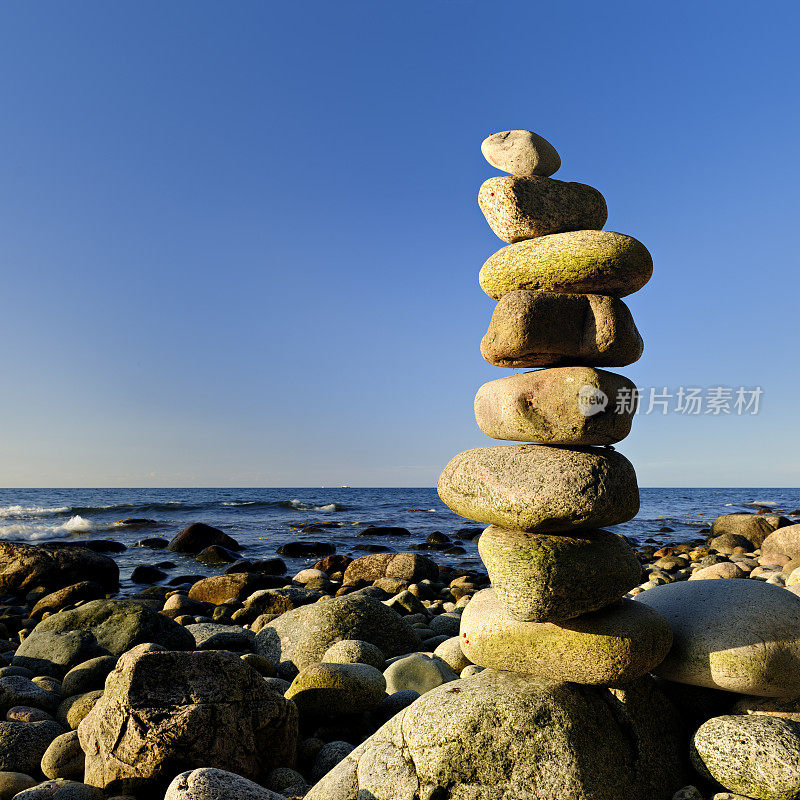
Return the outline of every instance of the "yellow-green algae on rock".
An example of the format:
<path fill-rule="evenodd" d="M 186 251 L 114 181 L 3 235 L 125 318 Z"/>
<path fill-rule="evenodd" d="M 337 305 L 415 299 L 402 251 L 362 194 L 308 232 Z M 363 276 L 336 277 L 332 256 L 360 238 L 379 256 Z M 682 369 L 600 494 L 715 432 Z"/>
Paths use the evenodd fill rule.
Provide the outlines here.
<path fill-rule="evenodd" d="M 611 231 L 595 230 L 580 230 L 542 236 L 503 247 L 487 260 L 480 271 L 479 280 L 481 288 L 491 297 L 498 300 L 510 291 L 522 289 L 577 293 L 590 293 L 622 297 L 638 291 L 649 281 L 653 270 L 652 258 L 646 247 L 633 237 Z"/>
<path fill-rule="evenodd" d="M 658 613 L 630 600 L 623 600 L 592 613 L 560 623 L 518 621 L 507 615 L 492 588 L 477 593 L 463 611 L 460 631 L 462 651 L 473 662 L 483 667 L 524 673 L 538 678 L 594 685 L 618 685 L 627 683 L 649 672 L 665 658 L 672 644 L 672 632 L 666 619 Z"/>

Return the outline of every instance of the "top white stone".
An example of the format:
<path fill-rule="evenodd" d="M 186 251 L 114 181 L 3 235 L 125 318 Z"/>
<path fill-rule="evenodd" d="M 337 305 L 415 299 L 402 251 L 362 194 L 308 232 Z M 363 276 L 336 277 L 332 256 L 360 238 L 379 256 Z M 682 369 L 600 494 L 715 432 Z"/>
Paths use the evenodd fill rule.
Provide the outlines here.
<path fill-rule="evenodd" d="M 533 132 L 525 130 L 512 130 L 492 134 L 482 142 L 481 150 L 488 163 L 498 169 L 518 177 L 543 176 L 550 176 L 560 168 L 561 159 L 554 147 L 544 138 Z"/>

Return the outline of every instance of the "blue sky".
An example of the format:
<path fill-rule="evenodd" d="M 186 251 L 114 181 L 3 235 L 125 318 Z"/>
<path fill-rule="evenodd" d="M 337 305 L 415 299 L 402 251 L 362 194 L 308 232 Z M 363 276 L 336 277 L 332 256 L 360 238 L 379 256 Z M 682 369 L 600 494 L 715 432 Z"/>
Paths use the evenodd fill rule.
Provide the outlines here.
<path fill-rule="evenodd" d="M 492 444 L 475 426 L 471 402 L 480 384 L 507 373 L 482 362 L 478 348 L 494 303 L 476 285 L 480 265 L 501 245 L 475 204 L 479 183 L 497 173 L 481 158 L 480 141 L 493 131 L 527 127 L 547 137 L 563 156 L 558 178 L 589 183 L 604 192 L 610 211 L 607 228 L 639 237 L 653 253 L 656 273 L 646 288 L 627 300 L 647 345 L 641 362 L 621 370 L 643 386 L 763 386 L 758 416 L 640 415 L 619 450 L 632 458 L 643 486 L 800 486 L 797 411 L 800 369 L 798 357 L 796 11 L 791 3 L 550 3 L 473 1 L 226 3 L 201 0 L 73 3 L 13 0 L 0 7 L 0 252 L 2 256 L 0 486 L 433 485 L 443 465 L 461 449 Z"/>

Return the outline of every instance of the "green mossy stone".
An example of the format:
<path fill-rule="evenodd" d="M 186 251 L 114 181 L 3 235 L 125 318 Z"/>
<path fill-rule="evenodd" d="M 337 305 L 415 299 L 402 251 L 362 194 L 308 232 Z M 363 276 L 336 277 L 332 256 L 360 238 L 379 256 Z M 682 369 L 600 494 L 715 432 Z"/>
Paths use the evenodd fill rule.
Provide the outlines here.
<path fill-rule="evenodd" d="M 525 673 L 539 679 L 597 685 L 622 685 L 648 673 L 664 659 L 670 649 L 672 634 L 669 624 L 663 616 L 630 600 L 623 600 L 599 611 L 557 624 L 519 621 L 506 614 L 493 589 L 486 589 L 475 595 L 463 612 L 461 628 L 462 651 L 472 662 L 488 668 Z"/>
<path fill-rule="evenodd" d="M 649 281 L 653 270 L 652 258 L 646 247 L 635 238 L 615 232 L 598 230 L 581 230 L 542 236 L 509 245 L 496 252 L 483 265 L 479 277 L 481 288 L 491 297 L 497 300 L 510 291 L 522 289 L 578 293 L 591 293 L 621 297 L 637 292 Z"/>
<path fill-rule="evenodd" d="M 642 568 L 634 551 L 621 536 L 602 530 L 581 530 L 572 535 L 537 534 L 491 526 L 479 538 L 479 553 L 486 567 L 498 600 L 509 615 L 517 620 L 541 622 L 567 620 L 602 608 L 616 601 L 632 588 L 642 582 Z"/>

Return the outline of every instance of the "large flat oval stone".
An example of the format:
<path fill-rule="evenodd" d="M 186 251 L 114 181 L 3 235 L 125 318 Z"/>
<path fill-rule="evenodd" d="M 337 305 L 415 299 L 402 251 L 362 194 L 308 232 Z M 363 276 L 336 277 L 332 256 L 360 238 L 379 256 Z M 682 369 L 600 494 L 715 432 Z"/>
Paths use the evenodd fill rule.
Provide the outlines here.
<path fill-rule="evenodd" d="M 484 263 L 479 276 L 480 287 L 492 298 L 499 299 L 510 291 L 525 289 L 577 293 L 595 293 L 621 297 L 638 291 L 649 281 L 653 270 L 652 258 L 646 247 L 635 238 L 615 232 L 599 230 L 581 230 L 537 237 L 506 246 L 495 253 Z"/>
<path fill-rule="evenodd" d="M 643 351 L 643 342 L 627 306 L 617 298 L 593 294 L 562 293 L 526 290 L 516 290 L 504 295 L 495 308 L 487 332 L 481 341 L 481 354 L 492 365 L 515 368 L 577 365 L 619 367 L 633 363 L 639 359 Z"/>
<path fill-rule="evenodd" d="M 515 374 L 486 383 L 478 391 L 474 404 L 477 424 L 486 435 L 496 439 L 564 445 L 602 445 L 613 444 L 625 438 L 630 431 L 636 406 L 634 383 L 621 375 L 588 367 L 575 366 L 545 369 Z"/>
<path fill-rule="evenodd" d="M 636 601 L 655 610 L 667 618 L 674 632 L 673 646 L 668 656 L 655 672 L 663 677 L 676 682 L 725 690 L 744 694 L 771 697 L 795 697 L 800 695 L 800 599 L 785 588 L 750 579 L 678 581 L 656 587 L 636 596 Z"/>
<path fill-rule="evenodd" d="M 573 535 L 532 533 L 489 526 L 479 538 L 479 553 L 486 567 L 498 600 L 508 615 L 522 621 L 546 622 L 567 620 L 604 607 L 618 600 L 632 588 L 642 582 L 642 568 L 634 551 L 621 536 L 602 530 L 580 530 Z"/>
<path fill-rule="evenodd" d="M 569 531 L 579 528 L 600 528 L 629 521 L 639 510 L 639 494 L 634 468 L 626 458 L 614 450 L 597 448 L 559 447 L 527 444 L 476 448 L 457 455 L 447 465 L 441 475 L 437 487 L 441 499 L 457 514 L 476 521 L 512 529 L 545 532 Z"/>
<path fill-rule="evenodd" d="M 629 682 L 647 673 L 665 657 L 670 647 L 672 635 L 668 622 L 659 614 L 629 600 L 623 600 L 601 610 L 562 623 L 518 621 L 506 614 L 491 588 L 476 593 L 462 614 L 460 634 L 462 651 L 473 663 L 489 668 L 525 673 L 543 679 L 598 685 L 617 685 Z"/>
<path fill-rule="evenodd" d="M 599 191 L 590 186 L 575 182 L 564 182 L 543 176 L 521 177 L 499 176 L 486 180 L 480 188 L 478 198 L 479 205 L 491 228 L 499 238 L 510 243 L 559 232 L 602 228 L 607 218 L 606 202 Z"/>

